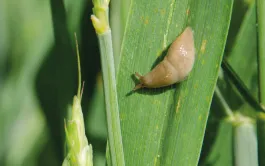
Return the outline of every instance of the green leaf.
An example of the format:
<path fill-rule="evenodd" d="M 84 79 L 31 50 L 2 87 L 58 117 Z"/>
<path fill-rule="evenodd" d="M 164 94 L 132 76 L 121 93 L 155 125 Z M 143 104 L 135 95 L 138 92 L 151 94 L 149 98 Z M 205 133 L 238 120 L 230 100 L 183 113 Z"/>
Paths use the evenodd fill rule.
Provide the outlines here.
<path fill-rule="evenodd" d="M 258 71 L 257 60 L 257 40 L 256 17 L 256 4 L 254 0 L 250 5 L 248 11 L 247 11 L 235 41 L 234 45 L 228 57 L 228 61 L 237 74 L 257 101 L 258 93 L 258 76 L 257 69 Z M 257 106 L 252 108 L 246 103 L 242 104 L 238 109 L 242 112 L 246 113 L 253 116 L 253 110 L 261 110 L 259 105 L 254 104 L 250 98 L 246 100 L 251 103 L 252 106 Z M 241 85 L 237 84 L 235 85 L 239 87 Z M 233 98 L 232 102 L 236 101 Z M 240 91 L 241 95 L 244 94 Z"/>
<path fill-rule="evenodd" d="M 114 58 L 116 73 L 118 68 L 120 57 L 120 53 L 121 45 L 123 37 L 124 31 L 126 24 L 127 19 L 130 7 L 131 0 L 111 0 L 110 3 L 111 3 L 110 14 L 110 24 L 112 32 L 112 40 L 113 46 Z"/>
<path fill-rule="evenodd" d="M 264 74 L 265 68 L 265 51 L 264 47 L 265 43 L 265 29 L 264 31 L 265 25 L 265 1 L 261 0 L 257 0 L 257 11 L 258 29 L 258 40 L 259 62 L 258 60 L 259 68 L 259 91 L 260 89 L 259 98 L 261 103 L 265 108 L 265 72 Z"/>
<path fill-rule="evenodd" d="M 197 1 L 189 1 L 185 0 L 173 1 L 166 0 L 162 2 L 157 0 L 151 1 L 144 1 L 136 0 L 131 2 L 131 6 L 123 40 L 117 82 L 121 124 L 126 165 L 197 165 L 199 157 L 207 119 L 210 105 L 215 86 L 222 57 L 230 20 L 233 1 L 227 0 L 209 1 L 205 0 Z M 194 29 L 194 33 L 196 52 L 196 60 L 193 71 L 187 79 L 179 84 L 164 88 L 152 89 L 144 89 L 128 95 L 134 86 L 134 82 L 131 76 L 136 71 L 142 74 L 148 73 L 161 54 L 165 53 L 166 49 L 172 42 L 184 29 L 188 25 Z"/>
<path fill-rule="evenodd" d="M 229 55 L 228 61 L 231 65 L 237 74 L 251 91 L 253 95 L 257 97 L 258 87 L 257 81 L 258 83 L 257 71 L 258 67 L 257 66 L 257 40 L 256 19 L 256 3 L 253 2 L 250 6 L 244 18 L 244 19 L 237 36 L 233 47 L 230 54 Z"/>
<path fill-rule="evenodd" d="M 242 79 L 242 81 L 246 86 L 245 88 L 251 92 L 250 96 L 251 95 L 257 95 L 257 61 L 256 57 L 257 53 L 256 22 L 256 5 L 252 2 L 249 6 L 242 23 L 238 32 L 233 46 L 231 52 L 228 56 L 228 60 L 234 70 L 234 74 L 235 74 Z M 231 133 L 230 129 L 227 126 L 226 131 L 226 137 L 218 132 L 215 143 L 211 151 L 208 155 L 206 163 L 209 165 L 228 165 L 229 160 L 236 161 L 240 161 L 241 155 L 240 150 L 235 153 L 236 149 L 233 150 L 231 145 L 228 146 L 227 137 L 230 137 Z M 252 115 L 248 113 L 252 112 L 253 116 L 253 111 L 254 105 L 250 106 L 245 100 L 241 100 L 242 92 L 241 90 L 239 95 L 235 89 L 228 81 L 219 78 L 218 86 L 219 84 L 223 91 L 227 93 L 222 93 L 224 96 L 231 109 L 246 113 Z M 242 149 L 247 148 L 239 142 L 242 136 L 239 131 L 241 128 L 237 126 L 234 130 L 239 133 L 234 132 L 234 144 L 237 145 L 237 148 Z M 214 109 L 212 110 L 214 114 L 217 114 L 224 111 L 220 110 L 221 106 L 213 102 L 212 105 Z M 253 158 L 257 159 L 257 155 L 253 153 L 255 155 L 249 155 L 245 156 L 243 160 L 250 160 Z M 246 145 L 253 144 L 248 148 L 256 148 L 255 146 L 256 139 Z M 243 139 L 253 139 L 253 135 L 250 134 Z M 208 125 L 206 129 L 216 128 L 212 125 Z M 239 104 L 238 99 L 240 99 L 240 106 L 235 107 L 235 103 Z M 208 132 L 206 138 L 210 136 L 213 133 Z M 219 130 L 223 127 L 223 122 L 221 122 Z M 234 163 L 230 161 L 230 165 L 234 165 Z M 210 143 L 205 141 L 206 146 Z M 225 75 L 227 75 L 226 69 L 224 71 Z M 219 144 L 218 140 L 223 140 Z M 214 129 L 210 131 L 215 132 Z M 233 29 L 235 27 L 229 27 Z M 249 101 L 251 99 L 246 99 Z M 226 152 L 224 151 L 226 148 Z M 244 151 L 249 153 L 248 151 Z M 216 161 L 214 160 L 216 157 Z"/>
<path fill-rule="evenodd" d="M 228 118 L 221 121 L 217 134 L 216 139 L 209 155 L 206 161 L 203 165 L 206 166 L 233 166 L 233 128 L 230 118 L 229 120 Z"/>

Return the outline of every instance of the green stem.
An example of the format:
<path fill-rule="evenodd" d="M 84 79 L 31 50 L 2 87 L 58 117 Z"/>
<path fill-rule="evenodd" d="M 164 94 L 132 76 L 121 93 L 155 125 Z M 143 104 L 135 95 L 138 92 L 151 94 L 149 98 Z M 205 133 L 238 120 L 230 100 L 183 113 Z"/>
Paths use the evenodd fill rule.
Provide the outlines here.
<path fill-rule="evenodd" d="M 235 86 L 241 94 L 246 101 L 257 111 L 265 112 L 265 110 L 259 103 L 252 95 L 249 91 L 247 87 L 246 86 L 233 69 L 227 61 L 226 59 L 223 59 L 222 63 L 222 67 L 224 71 Z"/>
<path fill-rule="evenodd" d="M 108 7 L 110 0 L 93 0 L 94 7 L 93 10 L 93 14 L 91 17 L 92 22 L 98 37 L 100 50 L 101 62 L 101 66 L 103 75 L 103 79 L 105 100 L 107 120 L 108 130 L 108 140 L 111 158 L 111 162 L 114 166 L 118 165 L 121 166 L 125 165 L 124 157 L 122 140 L 120 123 L 118 102 L 116 84 L 114 61 L 112 41 L 112 37 L 110 28 L 109 23 L 109 7 Z"/>
<path fill-rule="evenodd" d="M 115 72 L 113 54 L 111 32 L 109 29 L 108 31 L 102 34 L 98 34 L 98 37 L 100 46 L 101 60 L 101 64 L 103 75 L 104 90 L 105 98 L 106 112 L 107 116 L 108 132 L 108 140 L 109 142 L 111 155 L 112 165 L 125 165 L 124 159 L 123 146 L 122 141 L 120 124 L 119 111 L 116 86 Z"/>
<path fill-rule="evenodd" d="M 217 87 L 216 85 L 215 92 L 221 103 L 224 108 L 225 112 L 229 117 L 234 119 L 234 116 L 232 111 L 227 103 L 223 97 L 221 93 L 219 87 L 218 89 L 218 85 Z"/>
<path fill-rule="evenodd" d="M 263 108 L 265 107 L 265 47 L 264 49 L 265 43 L 265 15 L 265 1 L 263 0 L 257 0 L 257 8 L 258 34 L 258 56 L 259 76 L 259 101 Z M 265 145 L 264 141 L 265 135 L 265 115 L 264 113 L 260 113 L 259 115 L 258 113 L 257 124 L 258 146 L 259 154 L 259 162 L 260 166 L 265 164 L 265 160 L 262 154 L 264 154 L 265 150 Z"/>
<path fill-rule="evenodd" d="M 259 165 L 265 165 L 265 160 L 264 156 L 265 152 L 265 131 L 264 133 L 265 129 L 265 114 L 263 113 L 259 113 L 257 117 L 257 131 L 258 145 L 258 149 L 259 161 Z"/>
<path fill-rule="evenodd" d="M 257 139 L 255 126 L 250 118 L 242 116 L 243 115 L 238 114 L 237 116 L 236 114 L 236 120 L 234 123 L 235 126 L 234 131 L 234 148 L 235 162 L 235 166 L 258 166 L 258 154 Z"/>
<path fill-rule="evenodd" d="M 259 82 L 260 102 L 264 107 L 265 105 L 265 46 L 264 48 L 265 44 L 265 1 L 263 0 L 257 0 L 257 5 L 258 31 L 258 44 L 259 52 L 258 56 L 259 62 L 258 60 L 259 70 Z"/>

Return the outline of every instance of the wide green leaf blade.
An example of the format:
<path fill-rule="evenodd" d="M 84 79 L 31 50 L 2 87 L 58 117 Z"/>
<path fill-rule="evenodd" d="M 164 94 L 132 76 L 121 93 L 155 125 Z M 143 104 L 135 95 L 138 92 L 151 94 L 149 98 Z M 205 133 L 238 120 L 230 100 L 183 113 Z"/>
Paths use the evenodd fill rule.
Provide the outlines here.
<path fill-rule="evenodd" d="M 227 0 L 208 1 L 208 0 L 193 1 L 181 0 L 174 1 L 166 0 L 162 1 L 156 0 L 150 1 L 132 0 L 124 36 L 122 46 L 117 82 L 121 124 L 126 165 L 197 165 L 200 153 L 206 123 L 213 93 L 222 57 L 231 15 L 232 5 L 233 1 Z M 131 76 L 136 71 L 142 74 L 147 73 L 160 59 L 161 54 L 165 55 L 167 49 L 172 42 L 184 29 L 188 25 L 192 27 L 194 31 L 195 44 L 196 50 L 196 60 L 193 71 L 187 79 L 179 84 L 164 88 L 154 89 L 146 89 L 140 90 L 134 93 L 129 93 L 134 86 L 134 82 Z"/>

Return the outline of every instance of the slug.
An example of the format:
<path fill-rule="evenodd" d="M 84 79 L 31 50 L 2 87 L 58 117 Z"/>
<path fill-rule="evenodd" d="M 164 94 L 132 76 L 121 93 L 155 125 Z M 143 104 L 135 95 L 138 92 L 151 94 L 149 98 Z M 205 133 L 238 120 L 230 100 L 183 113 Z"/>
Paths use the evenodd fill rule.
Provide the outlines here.
<path fill-rule="evenodd" d="M 145 75 L 143 76 L 136 72 L 135 76 L 139 78 L 140 84 L 136 85 L 133 91 L 137 90 L 141 88 L 157 88 L 167 86 L 184 80 L 188 75 L 191 71 L 193 67 L 195 59 L 195 50 L 194 45 L 193 32 L 191 27 L 187 27 L 182 33 L 181 35 L 177 37 L 170 47 L 167 54 L 161 62 L 151 71 Z"/>

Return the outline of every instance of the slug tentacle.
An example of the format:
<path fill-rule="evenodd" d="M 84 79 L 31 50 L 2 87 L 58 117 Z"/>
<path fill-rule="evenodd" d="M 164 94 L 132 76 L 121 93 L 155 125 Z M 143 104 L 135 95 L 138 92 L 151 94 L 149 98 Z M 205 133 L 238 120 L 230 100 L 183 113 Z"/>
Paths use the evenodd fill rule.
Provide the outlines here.
<path fill-rule="evenodd" d="M 140 79 L 144 76 L 141 75 L 137 72 L 135 72 L 135 76 L 136 76 Z"/>
<path fill-rule="evenodd" d="M 188 75 L 191 71 L 192 70 L 195 59 L 195 50 L 194 45 L 193 32 L 191 28 L 187 27 L 180 36 L 178 36 L 174 42 L 171 45 L 166 56 L 165 57 L 162 62 L 161 62 L 151 71 L 145 75 L 143 76 L 136 72 L 135 76 L 139 78 L 140 83 L 139 84 L 135 86 L 134 91 L 136 90 L 144 87 L 149 88 L 155 88 L 167 86 L 184 80 L 186 79 Z"/>
<path fill-rule="evenodd" d="M 141 83 L 138 84 L 134 87 L 133 91 L 135 91 L 144 87 L 145 86 Z M 139 78 L 138 79 L 140 80 L 140 83 L 141 81 L 143 77 L 143 76 L 136 72 L 135 71 L 135 76 Z"/>
<path fill-rule="evenodd" d="M 134 88 L 133 91 L 135 91 L 144 87 L 142 83 L 137 84 Z"/>

